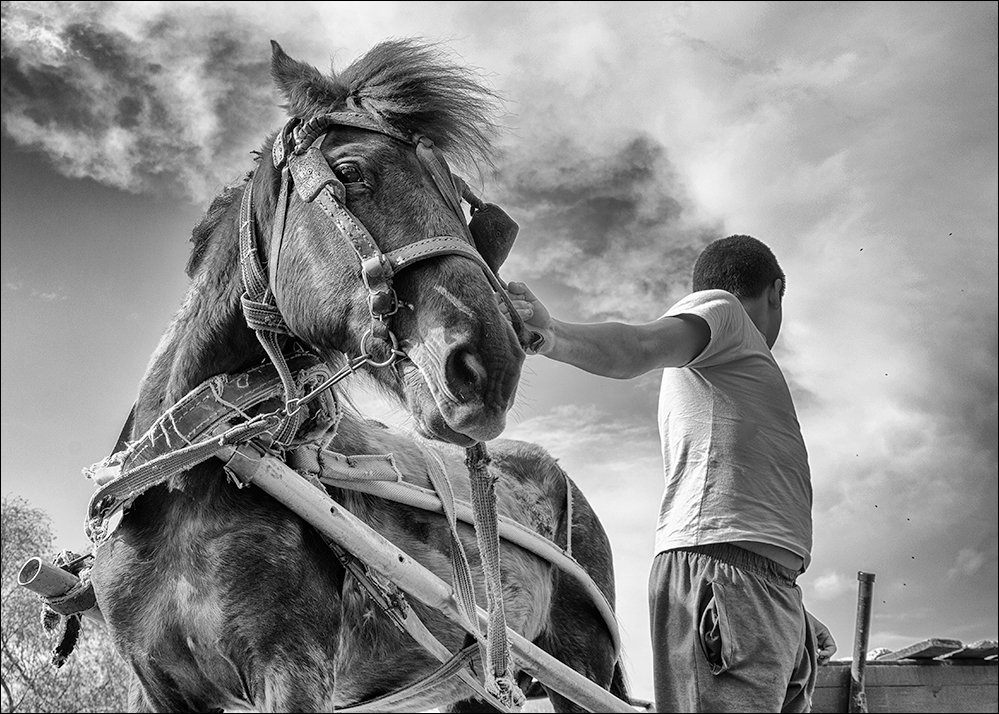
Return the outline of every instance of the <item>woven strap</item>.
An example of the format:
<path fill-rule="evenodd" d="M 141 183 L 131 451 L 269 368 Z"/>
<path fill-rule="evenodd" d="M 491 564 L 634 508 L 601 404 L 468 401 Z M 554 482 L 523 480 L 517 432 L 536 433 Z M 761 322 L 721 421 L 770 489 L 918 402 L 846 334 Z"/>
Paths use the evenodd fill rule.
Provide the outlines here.
<path fill-rule="evenodd" d="M 524 697 L 513 675 L 507 635 L 501 573 L 497 510 L 494 480 L 488 469 L 489 458 L 484 444 L 480 442 L 466 449 L 466 465 L 470 475 L 475 527 L 486 588 L 488 612 L 487 635 L 486 690 L 508 705 L 518 709 L 523 705 Z"/>
<path fill-rule="evenodd" d="M 472 573 L 464 548 L 458 533 L 454 492 L 443 461 L 437 452 L 427 447 L 423 447 L 428 476 L 438 496 L 451 533 L 451 557 L 453 582 L 458 598 L 459 603 L 471 623 L 477 623 L 477 610 Z"/>
<path fill-rule="evenodd" d="M 277 307 L 267 274 L 260 259 L 252 201 L 253 184 L 252 175 L 245 185 L 240 207 L 239 229 L 241 268 L 245 292 L 241 299 L 248 326 L 253 329 L 261 345 L 277 370 L 283 385 L 286 403 L 296 400 L 300 395 L 284 356 L 282 346 L 283 336 L 292 334 Z M 288 445 L 301 425 L 302 414 L 295 411 L 285 415 L 273 432 L 274 444 L 279 445 Z M 278 205 L 279 213 L 275 218 L 275 228 L 272 240 L 282 241 L 288 186 L 288 172 L 282 170 L 282 182 Z"/>
<path fill-rule="evenodd" d="M 443 514 L 443 509 L 437 492 L 411 482 L 399 471 L 391 454 L 347 456 L 323 449 L 315 444 L 298 447 L 286 453 L 288 465 L 298 472 L 316 476 L 326 486 L 357 491 L 431 512 Z M 605 623 L 616 653 L 620 652 L 620 638 L 617 620 L 612 607 L 606 597 L 587 572 L 561 548 L 549 539 L 507 516 L 498 515 L 497 519 L 500 538 L 525 550 L 552 564 L 573 580 L 582 588 Z M 457 520 L 474 527 L 475 519 L 472 504 L 455 498 L 455 509 Z M 567 512 L 567 521 L 571 521 L 572 515 Z"/>
<path fill-rule="evenodd" d="M 271 430 L 276 426 L 277 420 L 267 415 L 232 428 L 219 436 L 209 438 L 175 450 L 141 465 L 104 485 L 93 494 L 88 509 L 87 535 L 98 546 L 107 538 L 106 523 L 115 512 L 125 507 L 135 498 L 153 487 L 164 483 L 173 476 L 189 469 L 211 458 L 227 445 L 243 443 Z"/>

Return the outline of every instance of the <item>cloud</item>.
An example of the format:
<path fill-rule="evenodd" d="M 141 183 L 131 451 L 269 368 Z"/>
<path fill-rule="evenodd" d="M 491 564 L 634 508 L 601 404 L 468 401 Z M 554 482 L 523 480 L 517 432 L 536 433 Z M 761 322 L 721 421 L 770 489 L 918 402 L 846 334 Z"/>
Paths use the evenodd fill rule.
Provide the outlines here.
<path fill-rule="evenodd" d="M 833 600 L 838 598 L 842 595 L 856 589 L 856 581 L 847 577 L 836 571 L 829 571 L 816 577 L 811 583 L 811 593 L 817 600 Z"/>
<path fill-rule="evenodd" d="M 64 288 L 55 289 L 51 288 L 47 289 L 43 289 L 35 287 L 29 289 L 23 281 L 9 281 L 4 284 L 4 291 L 13 297 L 35 300 L 42 302 L 57 302 L 66 301 L 68 298 Z"/>
<path fill-rule="evenodd" d="M 614 318 L 634 321 L 655 319 L 673 301 L 689 291 L 690 271 L 697 255 L 706 243 L 721 236 L 719 225 L 704 225 L 690 217 L 690 202 L 663 146 L 647 135 L 625 136 L 596 148 L 554 131 L 549 136 L 536 136 L 509 149 L 500 164 L 499 200 L 521 225 L 517 248 L 503 272 L 520 280 L 545 279 L 542 292 L 563 289 L 565 295 L 554 294 L 553 312 L 591 319 Z"/>
<path fill-rule="evenodd" d="M 140 192 L 168 189 L 201 202 L 250 166 L 248 137 L 259 136 L 259 143 L 280 119 L 269 77 L 268 27 L 228 8 L 199 5 L 153 5 L 150 12 L 120 3 L 34 3 L 4 2 L 2 41 L 3 128 L 18 144 L 45 152 L 56 169 L 68 177 L 87 177 L 127 191 Z"/>
<path fill-rule="evenodd" d="M 985 553 L 980 552 L 972 548 L 962 548 L 957 555 L 956 563 L 948 573 L 949 578 L 967 577 L 972 576 L 981 570 L 987 561 L 987 557 Z"/>

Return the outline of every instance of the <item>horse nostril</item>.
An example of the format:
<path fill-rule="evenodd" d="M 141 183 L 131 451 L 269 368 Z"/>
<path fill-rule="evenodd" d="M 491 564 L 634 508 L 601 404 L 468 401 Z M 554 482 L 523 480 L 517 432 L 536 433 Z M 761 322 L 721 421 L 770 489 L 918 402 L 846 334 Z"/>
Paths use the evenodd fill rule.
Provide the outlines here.
<path fill-rule="evenodd" d="M 464 348 L 459 348 L 452 351 L 448 357 L 446 364 L 446 380 L 448 389 L 454 399 L 458 402 L 463 403 L 480 396 L 481 388 L 486 379 L 486 371 L 484 365 L 474 353 Z"/>

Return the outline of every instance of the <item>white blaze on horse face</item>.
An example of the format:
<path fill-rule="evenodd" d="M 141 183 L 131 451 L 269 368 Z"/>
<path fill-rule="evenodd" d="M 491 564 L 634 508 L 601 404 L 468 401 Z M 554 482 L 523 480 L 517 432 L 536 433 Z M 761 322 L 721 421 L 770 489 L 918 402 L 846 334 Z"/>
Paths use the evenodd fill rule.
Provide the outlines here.
<path fill-rule="evenodd" d="M 443 286 L 439 285 L 435 285 L 433 289 L 441 295 L 457 309 L 468 317 L 475 319 L 476 317 L 476 313 L 464 303 L 461 299 L 454 295 Z"/>
<path fill-rule="evenodd" d="M 410 347 L 407 353 L 413 363 L 417 366 L 436 401 L 440 402 L 441 391 L 452 401 L 457 401 L 457 396 L 451 393 L 447 383 L 446 374 L 446 361 L 449 350 L 449 346 L 459 339 L 444 327 L 433 327 L 422 333 L 421 339 Z"/>

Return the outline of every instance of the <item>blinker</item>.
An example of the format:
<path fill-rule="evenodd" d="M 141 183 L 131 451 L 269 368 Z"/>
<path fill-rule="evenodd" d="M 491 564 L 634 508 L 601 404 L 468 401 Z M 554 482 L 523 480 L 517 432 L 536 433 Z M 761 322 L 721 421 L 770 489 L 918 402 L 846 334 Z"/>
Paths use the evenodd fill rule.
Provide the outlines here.
<path fill-rule="evenodd" d="M 473 215 L 468 225 L 477 249 L 493 272 L 497 272 L 509 254 L 519 230 L 519 225 L 500 207 L 491 203 L 484 203 L 481 208 L 473 209 Z"/>
<path fill-rule="evenodd" d="M 312 146 L 289 163 L 296 190 L 303 201 L 310 203 L 315 200 L 324 187 L 330 186 L 335 198 L 342 204 L 345 200 L 345 187 L 336 177 L 319 148 Z"/>

